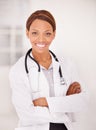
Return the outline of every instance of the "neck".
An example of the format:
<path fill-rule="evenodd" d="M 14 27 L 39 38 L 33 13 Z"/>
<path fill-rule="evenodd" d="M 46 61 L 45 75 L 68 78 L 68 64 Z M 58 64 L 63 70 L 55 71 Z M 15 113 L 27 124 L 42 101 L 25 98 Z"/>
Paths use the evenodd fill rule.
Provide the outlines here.
<path fill-rule="evenodd" d="M 42 62 L 46 62 L 51 59 L 51 56 L 49 51 L 43 53 L 39 53 L 35 52 L 32 50 L 32 54 L 34 58 L 38 63 Z"/>

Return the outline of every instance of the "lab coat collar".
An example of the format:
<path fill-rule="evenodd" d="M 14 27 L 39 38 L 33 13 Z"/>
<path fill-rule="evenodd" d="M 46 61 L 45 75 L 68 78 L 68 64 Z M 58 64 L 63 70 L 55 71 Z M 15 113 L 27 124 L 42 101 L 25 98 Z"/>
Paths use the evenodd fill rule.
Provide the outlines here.
<path fill-rule="evenodd" d="M 50 52 L 52 59 L 53 72 L 54 71 L 53 73 L 59 70 L 59 62 L 56 61 L 51 53 Z M 28 55 L 28 61 L 29 59 L 28 63 L 29 61 L 28 69 L 30 70 L 31 67 L 34 67 L 38 68 L 37 64 L 33 61 L 32 60 Z M 33 57 L 32 53 L 29 54 Z"/>
<path fill-rule="evenodd" d="M 30 71 L 31 68 L 34 68 L 35 67 L 38 71 L 38 67 L 36 63 L 28 56 L 28 70 Z M 31 57 L 33 57 L 32 53 L 30 53 Z"/>

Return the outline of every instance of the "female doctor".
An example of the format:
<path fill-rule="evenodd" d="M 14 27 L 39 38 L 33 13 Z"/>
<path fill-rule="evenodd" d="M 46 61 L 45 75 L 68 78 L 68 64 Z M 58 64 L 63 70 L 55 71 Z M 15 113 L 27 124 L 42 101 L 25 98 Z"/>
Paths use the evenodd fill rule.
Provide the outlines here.
<path fill-rule="evenodd" d="M 17 63 L 13 66 L 10 72 L 10 82 L 12 90 L 12 101 L 16 110 L 17 114 L 19 118 L 19 122 L 18 129 L 27 130 L 75 130 L 72 127 L 73 118 L 73 114 L 75 114 L 81 110 L 87 105 L 85 105 L 86 93 L 81 83 L 78 78 L 75 68 L 72 63 L 68 60 L 64 58 L 58 59 L 54 53 L 49 50 L 49 47 L 53 40 L 54 40 L 56 32 L 56 24 L 54 18 L 51 13 L 45 10 L 38 10 L 33 13 L 30 16 L 27 20 L 26 25 L 26 32 L 27 36 L 29 39 L 32 46 L 32 49 L 31 49 L 27 52 L 25 56 L 21 57 Z"/>

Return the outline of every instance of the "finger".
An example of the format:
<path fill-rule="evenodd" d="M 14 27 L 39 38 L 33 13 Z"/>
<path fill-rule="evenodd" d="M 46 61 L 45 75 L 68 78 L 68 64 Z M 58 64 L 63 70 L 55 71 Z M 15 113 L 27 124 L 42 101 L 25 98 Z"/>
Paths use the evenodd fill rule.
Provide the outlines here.
<path fill-rule="evenodd" d="M 78 88 L 79 89 L 81 89 L 81 87 L 79 83 L 77 82 L 73 82 L 69 87 L 67 92 L 66 95 L 75 94 Z M 78 91 L 79 94 L 79 90 Z"/>
<path fill-rule="evenodd" d="M 68 89 L 67 91 L 67 95 L 73 94 L 73 84 L 71 84 Z"/>
<path fill-rule="evenodd" d="M 74 86 L 79 85 L 81 84 L 77 82 L 73 82 L 70 86 Z"/>
<path fill-rule="evenodd" d="M 72 91 L 73 90 L 75 85 L 77 85 L 77 83 L 75 82 L 71 84 L 70 83 L 69 90 Z"/>
<path fill-rule="evenodd" d="M 33 100 L 33 102 L 34 106 L 38 106 L 40 104 L 41 100 L 40 98 Z"/>
<path fill-rule="evenodd" d="M 80 90 L 77 91 L 77 89 L 81 89 L 81 87 L 79 83 L 77 82 L 72 83 L 69 87 L 68 92 L 67 90 L 67 95 L 78 93 L 79 93 Z"/>
<path fill-rule="evenodd" d="M 80 85 L 76 85 L 74 86 L 73 87 L 73 93 L 77 93 L 81 92 L 81 86 Z"/>
<path fill-rule="evenodd" d="M 80 93 L 81 91 L 81 89 L 76 89 L 75 93 Z"/>

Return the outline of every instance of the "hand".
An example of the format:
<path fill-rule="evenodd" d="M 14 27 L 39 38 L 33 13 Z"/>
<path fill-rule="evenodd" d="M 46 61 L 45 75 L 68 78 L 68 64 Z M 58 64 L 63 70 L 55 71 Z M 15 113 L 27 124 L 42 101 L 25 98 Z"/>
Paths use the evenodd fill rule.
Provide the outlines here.
<path fill-rule="evenodd" d="M 66 95 L 68 95 L 77 94 L 81 92 L 81 87 L 79 83 L 77 82 L 75 82 L 71 84 L 68 89 Z"/>
<path fill-rule="evenodd" d="M 39 98 L 34 100 L 33 101 L 34 106 L 35 106 L 48 107 L 48 104 L 46 98 L 42 97 Z"/>

